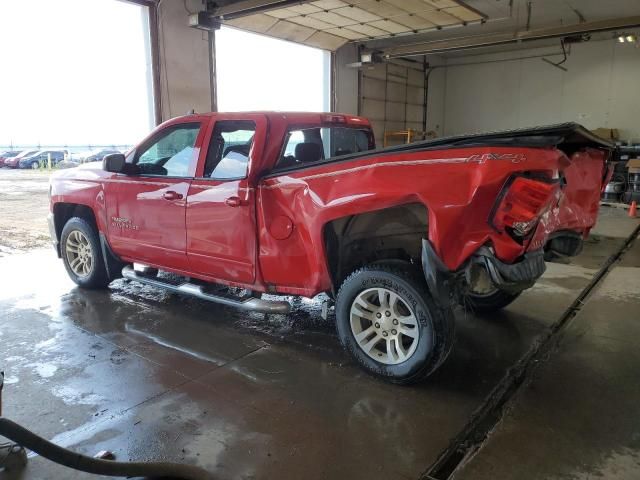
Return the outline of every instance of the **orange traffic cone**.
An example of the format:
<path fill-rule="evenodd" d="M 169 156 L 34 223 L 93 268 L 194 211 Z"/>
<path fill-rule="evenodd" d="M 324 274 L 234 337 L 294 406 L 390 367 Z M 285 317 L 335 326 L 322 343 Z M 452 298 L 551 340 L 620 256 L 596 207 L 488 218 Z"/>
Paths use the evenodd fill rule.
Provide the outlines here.
<path fill-rule="evenodd" d="M 637 203 L 634 199 L 631 204 L 628 211 L 628 216 L 632 218 L 635 218 L 636 216 L 637 207 Z"/>

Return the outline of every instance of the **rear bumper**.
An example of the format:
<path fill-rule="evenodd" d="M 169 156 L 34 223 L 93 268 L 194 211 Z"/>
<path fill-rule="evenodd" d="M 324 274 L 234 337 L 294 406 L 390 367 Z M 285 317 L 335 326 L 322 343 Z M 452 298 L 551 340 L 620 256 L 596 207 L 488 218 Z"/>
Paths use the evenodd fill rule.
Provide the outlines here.
<path fill-rule="evenodd" d="M 513 292 L 519 292 L 531 287 L 542 275 L 546 269 L 544 258 L 544 253 L 542 249 L 526 253 L 521 261 L 510 264 L 505 263 L 496 258 L 492 251 L 486 247 L 481 247 L 459 270 L 451 271 L 438 256 L 430 242 L 423 238 L 422 255 L 422 265 L 428 287 L 435 300 L 442 306 L 449 306 L 458 302 L 457 297 L 464 292 L 464 286 L 466 281 L 465 273 L 470 265 L 479 264 L 486 269 L 494 285 L 502 290 Z"/>
<path fill-rule="evenodd" d="M 543 249 L 527 252 L 522 260 L 516 263 L 508 264 L 502 262 L 494 256 L 492 252 L 486 247 L 483 247 L 473 256 L 472 261 L 481 263 L 485 267 L 491 278 L 493 283 L 500 289 L 512 292 L 518 292 L 531 287 L 544 273 L 546 269 Z"/>

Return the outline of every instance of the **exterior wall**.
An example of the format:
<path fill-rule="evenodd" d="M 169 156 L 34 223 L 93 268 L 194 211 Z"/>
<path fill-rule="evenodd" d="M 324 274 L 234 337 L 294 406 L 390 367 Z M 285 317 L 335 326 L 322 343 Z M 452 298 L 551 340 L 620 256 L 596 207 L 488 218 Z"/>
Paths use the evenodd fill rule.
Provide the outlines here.
<path fill-rule="evenodd" d="M 210 79 L 210 46 L 208 33 L 188 26 L 188 10 L 197 11 L 201 6 L 199 0 L 190 0 L 185 3 L 181 0 L 163 0 L 158 7 L 159 52 L 160 62 L 160 92 L 162 119 L 166 120 L 173 117 L 186 114 L 191 108 L 198 112 L 208 112 L 212 110 L 212 99 Z"/>
<path fill-rule="evenodd" d="M 536 58 L 506 61 L 497 61 L 511 58 L 558 53 L 559 48 L 532 49 L 500 54 L 449 58 L 445 69 L 441 69 L 445 79 L 445 84 L 438 94 L 445 100 L 441 118 L 444 135 L 517 128 L 572 121 L 578 122 L 589 128 L 618 128 L 622 139 L 640 141 L 640 98 L 637 93 L 637 86 L 640 75 L 640 49 L 608 39 L 572 45 L 569 57 L 563 65 L 569 70 L 565 72 Z M 563 56 L 547 57 L 557 63 Z M 466 63 L 476 63 L 472 65 L 460 65 Z"/>

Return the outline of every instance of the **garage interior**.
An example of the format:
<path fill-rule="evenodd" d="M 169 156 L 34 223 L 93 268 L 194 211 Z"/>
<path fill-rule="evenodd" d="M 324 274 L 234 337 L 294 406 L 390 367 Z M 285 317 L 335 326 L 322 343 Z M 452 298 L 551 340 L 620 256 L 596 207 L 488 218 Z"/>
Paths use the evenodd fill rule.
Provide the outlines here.
<path fill-rule="evenodd" d="M 322 299 L 292 299 L 294 312 L 285 316 L 248 313 L 119 279 L 106 292 L 77 289 L 50 248 L 0 254 L 0 369 L 5 373 L 0 413 L 57 444 L 88 456 L 109 450 L 120 461 L 171 461 L 204 467 L 217 479 L 335 478 L 439 480 L 574 478 L 634 479 L 640 477 L 640 358 L 635 339 L 640 309 L 640 222 L 627 213 L 635 188 L 625 184 L 627 191 L 601 203 L 598 221 L 580 255 L 564 263 L 549 263 L 542 279 L 501 312 L 482 316 L 461 308 L 456 310 L 457 340 L 446 363 L 422 384 L 404 387 L 384 383 L 362 372 L 340 347 L 332 317 L 321 318 Z M 330 111 L 369 117 L 378 147 L 464 134 L 577 122 L 620 146 L 613 178 L 627 179 L 627 163 L 640 155 L 640 4 L 635 0 L 326 0 L 312 1 L 252 0 L 203 2 L 199 0 L 130 0 L 148 9 L 153 115 L 156 124 L 190 111 L 216 111 L 221 92 L 216 83 L 216 35 L 220 28 L 233 28 L 330 51 Z M 31 453 L 24 468 L 0 471 L 0 479 L 88 479 L 97 477 L 60 466 Z M 259 76 L 256 71 L 256 91 L 262 96 Z M 0 195 L 8 184 L 0 177 Z"/>

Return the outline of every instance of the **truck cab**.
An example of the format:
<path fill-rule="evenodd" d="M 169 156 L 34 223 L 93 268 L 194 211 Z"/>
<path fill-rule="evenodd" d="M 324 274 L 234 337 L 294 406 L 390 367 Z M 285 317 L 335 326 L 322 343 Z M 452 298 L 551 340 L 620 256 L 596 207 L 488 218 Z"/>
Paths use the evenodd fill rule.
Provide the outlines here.
<path fill-rule="evenodd" d="M 86 198 L 94 213 L 96 223 L 111 251 L 124 262 L 135 262 L 216 283 L 266 291 L 266 287 L 259 274 L 258 245 L 257 187 L 261 178 L 275 168 L 288 168 L 373 149 L 376 145 L 367 119 L 345 115 L 313 113 L 212 113 L 203 115 L 190 115 L 166 121 L 126 155 L 107 155 L 102 169 L 80 167 L 81 175 L 65 173 L 82 185 L 86 181 L 80 177 L 87 171 L 100 183 L 101 202 Z M 52 215 L 54 238 L 59 238 L 65 215 Z M 57 202 L 54 180 L 53 202 L 54 210 L 64 208 L 65 202 Z"/>

